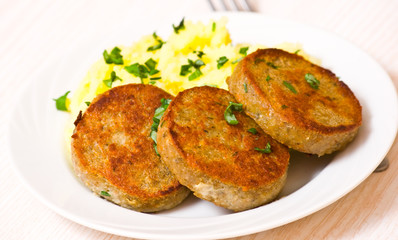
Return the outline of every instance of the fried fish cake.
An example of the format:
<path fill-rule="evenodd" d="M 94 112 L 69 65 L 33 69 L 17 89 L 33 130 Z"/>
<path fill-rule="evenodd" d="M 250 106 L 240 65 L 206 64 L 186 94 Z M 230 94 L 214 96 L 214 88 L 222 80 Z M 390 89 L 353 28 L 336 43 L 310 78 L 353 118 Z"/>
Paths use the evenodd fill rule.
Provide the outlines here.
<path fill-rule="evenodd" d="M 160 104 L 161 98 L 170 99 L 174 98 L 169 94 L 155 86 L 139 84 L 129 84 L 113 88 L 95 98 L 83 115 L 75 122 L 76 126 L 72 139 L 71 147 L 73 167 L 78 177 L 96 194 L 123 207 L 143 212 L 154 212 L 172 208 L 182 202 L 190 192 L 187 188 L 181 185 L 156 153 L 154 149 L 154 143 L 149 135 L 155 110 Z"/>
<path fill-rule="evenodd" d="M 263 130 L 275 139 L 293 149 L 307 153 L 321 155 L 328 154 L 343 148 L 355 137 L 362 122 L 361 105 L 347 85 L 336 77 L 331 71 L 311 63 L 300 56 L 277 49 L 261 49 L 249 55 L 239 62 L 231 76 L 227 81 L 230 91 L 239 102 L 243 103 L 244 111 L 260 125 Z"/>
<path fill-rule="evenodd" d="M 224 115 L 230 103 L 236 103 L 235 98 L 226 90 L 210 87 L 195 87 L 179 93 L 167 109 L 160 123 L 157 138 L 158 150 L 164 161 L 182 184 L 188 187 L 198 197 L 212 202 L 222 207 L 236 211 L 240 211 L 256 207 L 266 203 L 274 199 L 283 187 L 286 179 L 289 160 L 290 155 L 287 148 L 274 140 L 269 136 L 249 117 L 242 111 L 231 111 L 235 117 L 234 125 L 228 123 Z"/>

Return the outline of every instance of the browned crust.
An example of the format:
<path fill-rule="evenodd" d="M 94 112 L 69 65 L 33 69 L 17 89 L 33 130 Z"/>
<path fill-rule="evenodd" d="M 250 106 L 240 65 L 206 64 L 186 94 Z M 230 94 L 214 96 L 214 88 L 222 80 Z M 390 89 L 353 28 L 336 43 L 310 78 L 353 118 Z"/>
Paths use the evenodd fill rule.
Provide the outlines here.
<path fill-rule="evenodd" d="M 139 84 L 129 84 L 113 88 L 95 98 L 86 111 L 79 119 L 72 137 L 72 158 L 75 171 L 87 186 L 97 194 L 101 196 L 101 191 L 107 191 L 111 196 L 102 196 L 109 200 L 125 207 L 140 211 L 151 212 L 170 208 L 180 203 L 188 194 L 189 190 L 182 186 L 164 164 L 154 150 L 153 141 L 149 136 L 152 119 L 155 109 L 160 106 L 160 99 L 165 98 L 174 98 L 169 94 L 154 86 Z"/>
<path fill-rule="evenodd" d="M 275 139 L 284 144 L 299 151 L 321 155 L 341 149 L 354 138 L 362 122 L 361 106 L 349 87 L 335 76 L 331 71 L 311 63 L 300 56 L 277 49 L 261 49 L 245 57 L 236 67 L 233 74 L 227 81 L 230 91 L 238 100 L 244 104 L 245 111 L 269 134 Z M 310 72 L 320 82 L 318 90 L 313 88 L 306 82 L 304 75 Z M 284 85 L 284 81 L 289 82 L 297 93 L 293 93 L 289 88 Z M 243 89 L 245 84 L 247 88 L 247 92 Z"/>
<path fill-rule="evenodd" d="M 224 112 L 230 102 L 236 102 L 233 96 L 225 90 L 209 87 L 196 87 L 179 93 L 171 103 L 161 121 L 158 136 L 158 150 L 163 159 L 182 184 L 193 190 L 196 196 L 232 210 L 239 211 L 258 206 L 275 198 L 284 184 L 290 156 L 286 147 L 280 144 L 264 133 L 260 127 L 249 117 L 242 112 L 234 112 L 240 124 L 236 125 L 229 125 L 224 118 Z M 266 154 L 256 151 L 254 147 L 265 148 L 267 143 L 271 143 L 272 153 Z M 247 132 L 251 128 L 255 128 L 259 132 L 255 135 Z"/>

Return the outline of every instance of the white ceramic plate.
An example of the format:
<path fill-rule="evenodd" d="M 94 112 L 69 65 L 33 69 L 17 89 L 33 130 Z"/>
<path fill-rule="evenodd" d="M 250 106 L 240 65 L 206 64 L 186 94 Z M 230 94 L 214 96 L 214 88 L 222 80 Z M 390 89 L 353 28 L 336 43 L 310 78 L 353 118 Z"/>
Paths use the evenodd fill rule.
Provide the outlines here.
<path fill-rule="evenodd" d="M 270 46 L 283 42 L 297 42 L 302 44 L 305 51 L 322 60 L 322 65 L 336 73 L 353 91 L 363 106 L 363 124 L 357 137 L 345 150 L 334 155 L 316 159 L 297 153 L 293 153 L 286 186 L 279 199 L 267 205 L 243 212 L 233 213 L 191 196 L 180 206 L 172 210 L 156 214 L 145 214 L 122 208 L 95 196 L 76 179 L 65 157 L 63 146 L 63 130 L 68 117 L 67 114 L 56 110 L 52 98 L 62 95 L 67 90 L 74 90 L 90 64 L 100 57 L 104 48 L 113 46 L 107 40 L 96 45 L 94 39 L 82 40 L 80 45 L 70 47 L 71 57 L 62 62 L 48 64 L 21 96 L 11 117 L 8 135 L 8 141 L 15 169 L 28 187 L 36 196 L 56 212 L 74 221 L 92 228 L 119 235 L 141 238 L 172 239 L 196 239 L 233 237 L 257 232 L 273 228 L 294 221 L 310 214 L 332 203 L 353 189 L 372 173 L 385 156 L 393 142 L 397 129 L 397 96 L 391 80 L 382 68 L 366 54 L 351 44 L 327 32 L 295 23 L 255 14 L 224 13 L 199 18 L 204 21 L 225 16 L 229 18 L 228 27 L 234 42 L 260 43 Z M 123 32 L 118 43 L 130 43 L 148 32 L 137 34 Z M 76 61 L 72 56 L 80 56 L 83 49 L 88 50 L 87 58 Z"/>

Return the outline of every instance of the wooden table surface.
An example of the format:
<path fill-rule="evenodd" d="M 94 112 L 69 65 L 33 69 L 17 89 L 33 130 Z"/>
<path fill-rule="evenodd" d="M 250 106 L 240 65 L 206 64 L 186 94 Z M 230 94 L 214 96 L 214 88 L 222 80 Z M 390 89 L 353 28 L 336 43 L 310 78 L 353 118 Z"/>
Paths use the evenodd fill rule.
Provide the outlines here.
<path fill-rule="evenodd" d="M 41 63 L 55 56 L 63 57 L 69 45 L 77 42 L 79 38 L 87 36 L 105 37 L 108 29 L 122 21 L 131 21 L 133 25 L 146 20 L 153 28 L 164 22 L 171 22 L 176 19 L 193 14 L 210 13 L 211 9 L 206 0 L 185 0 L 157 1 L 120 0 L 112 1 L 98 0 L 60 1 L 48 0 L 14 1 L 0 0 L 0 172 L 0 239 L 69 239 L 122 240 L 127 238 L 97 231 L 75 223 L 55 213 L 33 196 L 23 185 L 12 168 L 11 160 L 6 148 L 5 132 L 7 119 L 17 95 L 21 88 L 31 81 L 29 77 L 41 70 Z M 251 235 L 234 238 L 242 240 L 257 239 L 398 239 L 398 142 L 396 139 L 387 156 L 390 161 L 390 169 L 381 173 L 374 173 L 350 193 L 331 205 L 305 218 L 277 228 Z M 332 1 L 298 0 L 271 1 L 251 0 L 250 2 L 257 12 L 314 26 L 333 32 L 358 46 L 375 59 L 389 74 L 397 88 L 398 82 L 398 1 L 394 0 L 344 0 Z"/>

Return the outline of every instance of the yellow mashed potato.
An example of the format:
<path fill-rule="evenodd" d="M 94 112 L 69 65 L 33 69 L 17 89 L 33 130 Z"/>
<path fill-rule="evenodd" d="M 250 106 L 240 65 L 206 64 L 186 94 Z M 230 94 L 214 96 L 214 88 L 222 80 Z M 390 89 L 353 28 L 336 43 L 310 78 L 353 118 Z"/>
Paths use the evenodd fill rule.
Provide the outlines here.
<path fill-rule="evenodd" d="M 123 65 L 107 64 L 103 57 L 91 66 L 87 74 L 73 93 L 68 109 L 71 113 L 71 121 L 66 130 L 66 140 L 68 145 L 70 145 L 70 140 L 74 127 L 73 122 L 80 111 L 84 112 L 88 105 L 96 95 L 100 94 L 110 89 L 103 81 L 110 78 L 113 71 L 118 78 L 113 82 L 111 87 L 132 83 L 142 83 L 155 85 L 174 95 L 183 90 L 197 86 L 202 86 L 207 85 L 227 89 L 226 78 L 231 75 L 239 59 L 263 46 L 258 45 L 240 44 L 233 45 L 226 25 L 228 20 L 224 18 L 217 21 L 212 21 L 206 24 L 199 22 L 195 23 L 190 21 L 184 21 L 184 28 L 177 32 L 179 33 L 174 32 L 165 40 L 161 36 L 153 35 L 144 36 L 138 41 L 129 46 L 114 46 L 120 48 L 123 59 Z M 150 59 L 156 62 L 155 68 L 160 72 L 142 79 L 128 72 L 125 67 L 136 63 L 143 65 Z M 205 64 L 199 67 L 201 75 L 193 80 L 189 80 L 189 76 L 196 70 L 195 66 L 190 68 L 190 72 L 183 76 L 181 74 L 181 69 L 183 65 L 189 65 L 188 59 L 194 62 L 198 60 Z M 290 52 L 295 52 L 315 62 L 317 60 L 312 59 L 301 50 L 297 52 L 301 48 L 300 44 L 284 43 L 274 47 L 281 48 Z M 156 46 L 160 41 L 165 43 L 159 49 L 152 51 L 148 51 L 149 47 Z M 225 63 L 221 66 L 218 66 L 221 57 Z M 112 51 L 113 47 L 107 50 L 108 54 Z M 247 51 L 242 51 L 247 47 Z M 225 62 L 225 58 L 229 60 Z"/>

